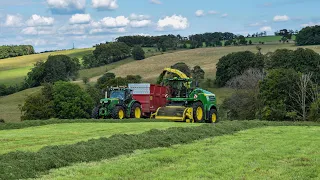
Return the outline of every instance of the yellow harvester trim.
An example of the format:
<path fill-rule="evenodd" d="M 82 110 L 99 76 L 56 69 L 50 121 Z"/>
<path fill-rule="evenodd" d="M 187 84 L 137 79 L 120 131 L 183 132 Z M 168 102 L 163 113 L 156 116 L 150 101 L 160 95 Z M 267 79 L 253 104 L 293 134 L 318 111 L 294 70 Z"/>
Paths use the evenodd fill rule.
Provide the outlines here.
<path fill-rule="evenodd" d="M 158 114 L 159 110 L 163 107 L 158 108 L 156 112 L 150 116 L 152 117 L 150 118 L 161 119 L 176 121 L 179 121 L 194 122 L 193 115 L 193 108 L 177 106 L 168 106 L 164 108 L 185 108 L 182 116 L 181 117 L 167 116 L 158 116 Z"/>
<path fill-rule="evenodd" d="M 184 79 L 188 79 L 191 77 L 189 77 L 184 73 L 179 70 L 170 68 L 165 68 L 163 72 L 163 74 L 167 73 L 168 72 L 178 75 L 180 78 Z M 190 82 L 186 82 L 188 83 L 185 83 L 186 88 L 190 88 L 191 87 L 191 83 Z"/>

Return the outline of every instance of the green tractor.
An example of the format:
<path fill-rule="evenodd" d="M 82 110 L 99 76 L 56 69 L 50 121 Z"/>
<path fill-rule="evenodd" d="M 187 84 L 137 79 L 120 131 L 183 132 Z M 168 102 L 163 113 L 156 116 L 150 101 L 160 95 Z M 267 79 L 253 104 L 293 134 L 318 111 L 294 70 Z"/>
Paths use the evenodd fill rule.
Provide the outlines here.
<path fill-rule="evenodd" d="M 110 88 L 106 94 L 106 98 L 100 100 L 100 105 L 93 110 L 92 115 L 93 118 L 98 119 L 102 118 L 104 119 L 111 118 L 115 119 L 134 118 L 141 118 L 142 114 L 141 105 L 138 101 L 134 100 L 132 96 L 132 90 L 129 89 L 125 87 L 118 87 L 114 88 Z"/>
<path fill-rule="evenodd" d="M 165 73 L 171 73 L 176 74 L 180 77 L 173 77 L 161 80 L 168 86 L 170 87 L 171 91 L 167 98 L 168 102 L 167 106 L 159 108 L 156 113 L 151 116 L 156 119 L 166 119 L 175 121 L 198 122 L 218 123 L 218 118 L 216 98 L 215 94 L 200 88 L 192 88 L 191 86 L 192 80 L 180 71 L 174 69 L 166 68 L 162 75 L 159 77 L 163 78 Z"/>

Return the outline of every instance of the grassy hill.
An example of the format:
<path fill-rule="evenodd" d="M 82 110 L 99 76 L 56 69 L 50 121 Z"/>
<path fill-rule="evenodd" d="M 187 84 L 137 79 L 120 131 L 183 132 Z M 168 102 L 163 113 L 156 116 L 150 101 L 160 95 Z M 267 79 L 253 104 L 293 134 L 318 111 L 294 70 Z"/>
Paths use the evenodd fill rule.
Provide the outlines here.
<path fill-rule="evenodd" d="M 17 84 L 23 81 L 24 78 L 33 66 L 37 61 L 45 60 L 51 55 L 67 55 L 71 57 L 76 57 L 80 59 L 86 54 L 90 53 L 95 49 L 93 48 L 88 48 L 86 49 L 76 49 L 63 51 L 51 52 L 46 53 L 29 55 L 10 58 L 0 60 L 0 84 L 13 85 Z"/>
<path fill-rule="evenodd" d="M 247 41 L 251 40 L 253 44 L 254 43 L 264 42 L 268 44 L 269 43 L 279 43 L 279 40 L 283 39 L 282 38 L 282 36 L 266 36 L 262 37 L 252 37 L 246 38 Z M 291 42 L 295 40 L 296 38 L 295 34 L 294 36 L 293 34 L 291 41 Z"/>
<path fill-rule="evenodd" d="M 121 65 L 110 71 L 114 73 L 118 76 L 137 75 L 142 76 L 144 80 L 150 82 L 154 82 L 160 73 L 162 72 L 163 68 L 168 67 L 178 62 L 183 62 L 187 64 L 192 67 L 196 65 L 200 65 L 206 73 L 206 77 L 214 78 L 216 71 L 216 64 L 221 57 L 226 55 L 232 52 L 247 51 L 257 52 L 256 45 L 250 46 L 233 46 L 229 47 L 207 48 L 202 48 L 171 53 L 158 56 L 154 56 L 140 61 L 135 61 Z M 291 44 L 267 44 L 265 45 L 259 45 L 262 49 L 262 53 L 272 52 L 278 49 L 283 48 L 291 49 L 293 50 L 299 48 Z M 303 48 L 309 48 L 314 50 L 319 53 L 320 51 L 320 46 L 308 46 Z"/>

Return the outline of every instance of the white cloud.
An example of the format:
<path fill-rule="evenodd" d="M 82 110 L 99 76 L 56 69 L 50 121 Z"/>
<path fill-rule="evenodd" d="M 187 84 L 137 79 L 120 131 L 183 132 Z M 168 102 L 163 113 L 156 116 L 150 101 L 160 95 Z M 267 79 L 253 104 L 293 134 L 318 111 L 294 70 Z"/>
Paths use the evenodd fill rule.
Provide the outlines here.
<path fill-rule="evenodd" d="M 73 25 L 68 25 L 62 26 L 62 27 L 58 29 L 59 34 L 68 35 L 83 35 L 87 33 L 88 31 L 89 26 L 90 28 L 90 24 L 71 24 Z"/>
<path fill-rule="evenodd" d="M 98 28 L 90 30 L 90 32 L 88 33 L 93 34 L 97 34 L 112 33 L 125 33 L 126 31 L 126 29 L 124 28 L 114 28 L 110 29 L 106 28 Z"/>
<path fill-rule="evenodd" d="M 31 16 L 29 20 L 26 21 L 28 22 L 26 22 L 28 26 L 49 26 L 53 25 L 54 21 L 54 18 L 50 17 L 38 16 L 40 15 L 35 14 Z"/>
<path fill-rule="evenodd" d="M 207 13 L 211 14 L 219 14 L 219 12 L 212 10 Z"/>
<path fill-rule="evenodd" d="M 129 18 L 131 20 L 145 20 L 150 18 L 150 16 L 146 15 L 138 15 L 134 13 L 130 15 Z"/>
<path fill-rule="evenodd" d="M 106 17 L 99 21 L 100 22 L 94 23 L 94 26 L 100 26 L 110 28 L 116 28 L 123 27 L 127 26 L 130 22 L 130 20 L 124 16 L 119 16 L 115 18 L 111 17 Z"/>
<path fill-rule="evenodd" d="M 224 18 L 228 16 L 228 14 L 226 13 L 224 14 L 222 14 L 221 17 Z"/>
<path fill-rule="evenodd" d="M 99 10 L 113 10 L 118 8 L 119 7 L 117 3 L 117 0 L 92 0 L 92 4 L 93 8 L 95 8 Z"/>
<path fill-rule="evenodd" d="M 263 26 L 265 27 L 261 27 L 260 30 L 261 31 L 271 32 L 272 30 L 273 29 L 269 26 Z"/>
<path fill-rule="evenodd" d="M 203 10 L 197 10 L 195 13 L 196 16 L 199 17 L 206 15 L 205 14 Z"/>
<path fill-rule="evenodd" d="M 137 21 L 139 20 L 135 20 L 130 22 L 131 27 L 135 28 L 139 28 L 149 26 L 151 24 L 151 20 L 145 20 Z"/>
<path fill-rule="evenodd" d="M 317 23 L 311 22 L 303 24 L 302 24 L 299 26 L 304 27 L 309 27 L 313 26 L 320 25 L 320 22 Z"/>
<path fill-rule="evenodd" d="M 46 0 L 48 5 L 50 9 L 53 14 L 67 14 L 80 13 L 84 12 L 86 4 L 86 0 Z"/>
<path fill-rule="evenodd" d="M 48 35 L 53 34 L 56 32 L 50 27 L 29 27 L 22 29 L 21 33 L 27 35 Z"/>
<path fill-rule="evenodd" d="M 6 18 L 6 22 L 5 20 L 4 26 L 9 27 L 19 27 L 23 25 L 22 21 L 22 17 L 19 15 L 7 15 Z"/>
<path fill-rule="evenodd" d="M 159 20 L 157 24 L 158 30 L 163 30 L 165 28 L 171 28 L 175 30 L 181 30 L 185 29 L 189 27 L 189 23 L 187 18 L 180 15 L 179 16 L 175 15 L 170 16 L 166 16 L 165 18 Z"/>
<path fill-rule="evenodd" d="M 159 0 L 150 0 L 151 3 L 156 4 L 161 4 L 163 3 Z"/>
<path fill-rule="evenodd" d="M 277 22 L 281 22 L 290 20 L 290 18 L 286 15 L 278 15 L 274 17 L 273 20 L 273 21 Z"/>
<path fill-rule="evenodd" d="M 74 15 L 69 19 L 69 23 L 72 24 L 87 24 L 91 21 L 91 17 L 90 14 L 76 14 Z"/>

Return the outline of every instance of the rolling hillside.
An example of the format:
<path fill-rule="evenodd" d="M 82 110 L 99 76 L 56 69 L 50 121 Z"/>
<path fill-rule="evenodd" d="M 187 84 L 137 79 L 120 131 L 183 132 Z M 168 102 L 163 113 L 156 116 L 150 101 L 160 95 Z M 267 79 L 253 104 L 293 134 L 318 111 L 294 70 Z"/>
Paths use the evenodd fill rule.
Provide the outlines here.
<path fill-rule="evenodd" d="M 11 58 L 4 59 L 0 60 L 0 84 L 12 85 L 17 84 L 23 81 L 23 79 L 37 61 L 45 60 L 51 55 L 67 55 L 71 57 L 75 57 L 79 58 L 79 59 L 83 57 L 83 55 L 87 54 L 93 51 L 95 49 L 93 48 L 88 48 L 86 49 L 78 49 L 62 51 L 44 53 L 40 54 L 37 54 L 22 56 Z"/>
<path fill-rule="evenodd" d="M 214 78 L 216 71 L 216 64 L 221 57 L 228 54 L 232 52 L 246 51 L 250 51 L 257 52 L 256 46 L 239 46 L 229 47 L 207 48 L 202 48 L 172 53 L 152 57 L 145 59 L 141 61 L 135 61 L 125 64 L 121 65 L 110 71 L 114 73 L 118 76 L 137 75 L 142 76 L 144 80 L 150 82 L 154 82 L 160 73 L 162 72 L 163 68 L 168 67 L 178 62 L 183 62 L 192 67 L 196 65 L 200 65 L 206 73 L 206 77 Z M 259 45 L 262 49 L 262 53 L 272 52 L 276 50 L 276 49 L 285 48 L 293 50 L 299 48 L 291 44 L 274 44 L 270 45 L 268 44 L 266 45 Z M 317 52 L 320 52 L 320 46 L 308 46 L 302 48 L 308 48 L 312 49 Z"/>

